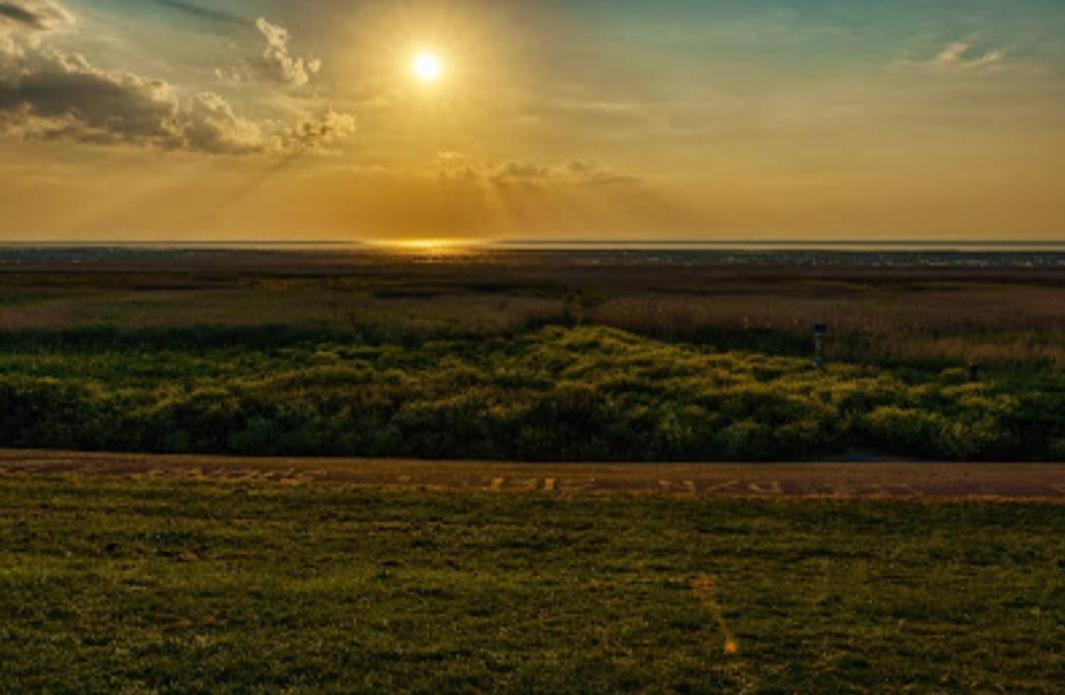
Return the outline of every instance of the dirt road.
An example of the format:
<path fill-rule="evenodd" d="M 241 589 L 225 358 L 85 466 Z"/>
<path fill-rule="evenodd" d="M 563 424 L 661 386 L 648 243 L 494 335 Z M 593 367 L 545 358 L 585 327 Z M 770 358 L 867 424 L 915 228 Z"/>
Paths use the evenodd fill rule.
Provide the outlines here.
<path fill-rule="evenodd" d="M 337 483 L 370 488 L 569 494 L 622 492 L 711 497 L 778 498 L 837 498 L 950 499 L 1036 501 L 1065 503 L 1065 464 L 882 462 L 746 464 L 559 464 L 304 458 L 244 458 L 209 456 L 179 456 L 0 450 L 0 477 L 64 474 L 288 484 Z"/>

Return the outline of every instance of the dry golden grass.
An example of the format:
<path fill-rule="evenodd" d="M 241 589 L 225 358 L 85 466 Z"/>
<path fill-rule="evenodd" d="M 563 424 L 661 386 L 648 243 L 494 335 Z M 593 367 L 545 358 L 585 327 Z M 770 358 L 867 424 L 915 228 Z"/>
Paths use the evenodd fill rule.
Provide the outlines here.
<path fill-rule="evenodd" d="M 1065 288 L 1021 286 L 963 286 L 946 289 L 900 288 L 860 291 L 782 285 L 744 292 L 710 295 L 660 294 L 611 298 L 588 311 L 587 320 L 637 332 L 680 337 L 712 335 L 715 329 L 736 332 L 780 332 L 808 336 L 811 324 L 825 322 L 831 326 L 825 353 L 831 358 L 853 361 L 894 362 L 924 361 L 993 364 L 1043 363 L 1063 367 L 1065 358 Z"/>
<path fill-rule="evenodd" d="M 1065 365 L 1065 275 L 1056 271 L 850 268 L 829 271 L 815 269 L 541 265 L 530 263 L 391 264 L 341 269 L 298 268 L 249 271 L 211 268 L 209 272 L 147 272 L 143 270 L 68 273 L 59 268 L 28 273 L 0 273 L 0 326 L 4 330 L 50 330 L 103 325 L 123 328 L 283 324 L 302 329 L 428 335 L 444 333 L 502 334 L 549 321 L 586 321 L 660 337 L 776 352 L 807 353 L 811 323 L 827 322 L 831 331 L 826 347 L 828 358 L 878 363 L 907 362 Z"/>

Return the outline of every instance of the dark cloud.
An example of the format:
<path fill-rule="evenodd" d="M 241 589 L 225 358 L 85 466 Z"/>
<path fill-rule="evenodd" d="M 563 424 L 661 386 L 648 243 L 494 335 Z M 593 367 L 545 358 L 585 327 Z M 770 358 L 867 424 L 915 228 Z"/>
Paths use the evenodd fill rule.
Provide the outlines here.
<path fill-rule="evenodd" d="M 67 140 L 101 144 L 121 143 L 217 153 L 245 153 L 262 149 L 264 141 L 258 126 L 240 118 L 216 95 L 202 94 L 183 107 L 167 83 L 124 72 L 99 70 L 80 55 L 43 50 L 23 51 L 15 57 L 0 55 L 0 127 L 6 134 L 24 139 Z"/>
<path fill-rule="evenodd" d="M 12 43 L 0 44 L 0 132 L 21 139 L 61 140 L 100 144 L 122 144 L 219 154 L 237 154 L 314 151 L 355 131 L 354 118 L 331 111 L 319 118 L 301 121 L 270 136 L 260 125 L 238 115 L 223 97 L 206 91 L 183 103 L 168 83 L 121 71 L 105 71 L 95 67 L 83 56 Z"/>
<path fill-rule="evenodd" d="M 0 27 L 5 25 L 33 31 L 47 31 L 73 23 L 73 16 L 59 4 L 49 0 L 0 0 Z"/>
<path fill-rule="evenodd" d="M 285 149 L 300 151 L 315 150 L 343 139 L 353 134 L 356 129 L 356 122 L 353 116 L 331 110 L 317 118 L 304 119 L 289 127 L 282 140 L 282 145 Z"/>
<path fill-rule="evenodd" d="M 53 0 L 0 0 L 0 18 L 6 26 L 0 33 L 0 135 L 27 140 L 57 140 L 99 144 L 116 144 L 216 154 L 278 153 L 291 155 L 318 151 L 354 133 L 354 117 L 332 111 L 288 123 L 260 123 L 240 116 L 225 98 L 209 91 L 181 99 L 169 83 L 126 71 L 100 69 L 80 54 L 63 52 L 50 48 L 35 35 L 62 22 L 73 23 L 74 18 Z M 279 67 L 301 71 L 304 79 L 318 67 L 290 57 L 287 52 L 288 33 L 282 28 L 266 23 L 262 29 L 272 47 L 278 50 Z M 162 4 L 185 6 L 180 0 L 161 0 Z"/>
<path fill-rule="evenodd" d="M 242 26 L 251 26 L 252 22 L 248 19 L 235 14 L 202 6 L 181 0 L 152 0 L 158 5 L 202 19 L 218 23 Z"/>

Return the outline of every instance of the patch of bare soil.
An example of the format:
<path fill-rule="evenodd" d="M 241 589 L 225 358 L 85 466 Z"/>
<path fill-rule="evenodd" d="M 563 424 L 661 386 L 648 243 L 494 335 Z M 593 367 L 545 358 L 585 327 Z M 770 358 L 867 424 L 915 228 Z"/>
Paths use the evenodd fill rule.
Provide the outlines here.
<path fill-rule="evenodd" d="M 953 463 L 877 461 L 851 462 L 752 464 L 699 463 L 693 464 L 570 464 L 354 459 L 250 458 L 0 450 L 0 476 L 42 476 L 66 474 L 151 479 L 155 478 L 293 485 L 339 483 L 351 486 L 384 489 L 474 491 L 490 493 L 583 494 L 626 493 L 702 497 L 755 498 L 903 499 L 1065 502 L 1065 463 Z"/>

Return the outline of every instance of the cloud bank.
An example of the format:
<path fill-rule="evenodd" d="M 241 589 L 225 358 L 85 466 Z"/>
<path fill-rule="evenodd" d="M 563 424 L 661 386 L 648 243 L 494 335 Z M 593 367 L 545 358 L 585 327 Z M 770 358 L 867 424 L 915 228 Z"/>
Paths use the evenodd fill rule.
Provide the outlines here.
<path fill-rule="evenodd" d="M 259 126 L 237 116 L 229 105 L 218 95 L 203 92 L 182 105 L 168 83 L 127 72 L 100 70 L 82 56 L 10 42 L 0 46 L 0 128 L 7 136 L 23 139 L 63 140 L 100 144 L 128 144 L 216 153 L 241 154 L 260 150 L 265 144 Z"/>
<path fill-rule="evenodd" d="M 449 181 L 474 181 L 503 187 L 508 186 L 605 186 L 640 183 L 640 178 L 619 173 L 607 168 L 581 160 L 572 160 L 559 164 L 545 165 L 515 160 L 499 163 L 482 162 L 457 152 L 439 152 L 437 156 L 437 171 L 440 178 Z"/>
<path fill-rule="evenodd" d="M 241 116 L 223 96 L 206 90 L 182 99 L 170 83 L 125 71 L 100 69 L 81 54 L 54 50 L 37 39 L 36 34 L 75 20 L 62 6 L 48 0 L 0 0 L 0 69 L 0 134 L 17 139 L 57 140 L 104 145 L 118 144 L 213 154 L 297 153 L 314 152 L 355 132 L 354 117 L 331 110 L 317 117 L 306 117 L 289 124 L 262 124 Z M 300 70 L 308 69 L 299 60 Z M 287 45 L 287 31 L 282 44 Z"/>

